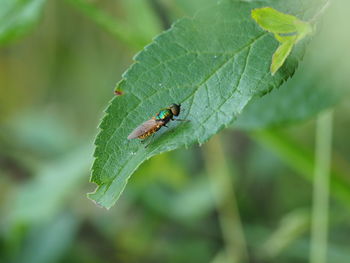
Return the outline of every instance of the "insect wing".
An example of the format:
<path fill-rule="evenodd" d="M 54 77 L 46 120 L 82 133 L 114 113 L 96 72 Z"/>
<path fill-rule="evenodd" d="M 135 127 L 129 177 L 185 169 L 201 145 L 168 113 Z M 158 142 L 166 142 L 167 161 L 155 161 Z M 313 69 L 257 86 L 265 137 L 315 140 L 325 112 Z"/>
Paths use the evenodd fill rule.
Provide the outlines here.
<path fill-rule="evenodd" d="M 146 121 L 140 125 L 131 132 L 127 138 L 129 139 L 133 139 L 137 138 L 142 135 L 153 129 L 155 127 L 159 125 L 159 121 L 158 123 L 155 119 L 151 119 Z"/>

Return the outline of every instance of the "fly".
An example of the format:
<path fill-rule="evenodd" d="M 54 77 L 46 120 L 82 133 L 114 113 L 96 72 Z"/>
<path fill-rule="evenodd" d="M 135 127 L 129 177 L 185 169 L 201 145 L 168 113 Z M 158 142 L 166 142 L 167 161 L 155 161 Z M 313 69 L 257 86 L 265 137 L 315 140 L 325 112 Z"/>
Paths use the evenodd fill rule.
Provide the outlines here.
<path fill-rule="evenodd" d="M 133 139 L 137 138 L 141 139 L 145 139 L 147 138 L 158 131 L 162 126 L 167 127 L 166 125 L 170 120 L 185 121 L 181 119 L 174 119 L 174 117 L 177 117 L 180 113 L 181 108 L 181 104 L 171 104 L 169 107 L 161 110 L 153 117 L 140 125 L 131 132 L 127 138 L 129 139 Z"/>

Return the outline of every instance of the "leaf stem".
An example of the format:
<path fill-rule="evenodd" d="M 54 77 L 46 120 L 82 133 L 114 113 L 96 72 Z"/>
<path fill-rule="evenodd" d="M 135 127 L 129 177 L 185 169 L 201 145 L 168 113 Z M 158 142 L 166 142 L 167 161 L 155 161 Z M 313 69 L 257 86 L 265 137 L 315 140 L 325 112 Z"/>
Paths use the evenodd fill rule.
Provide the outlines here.
<path fill-rule="evenodd" d="M 230 171 L 221 141 L 218 135 L 214 137 L 205 145 L 204 156 L 206 167 L 217 209 L 219 222 L 225 244 L 225 256 L 228 262 L 244 262 L 248 261 L 248 255 L 244 233 L 239 214 L 233 185 L 234 185 L 232 174 Z"/>
<path fill-rule="evenodd" d="M 331 159 L 332 129 L 332 112 L 328 111 L 318 116 L 316 132 L 316 143 L 314 179 L 313 202 L 312 216 L 311 233 L 310 263 L 325 263 L 327 260 L 327 249 L 328 227 L 329 194 L 330 167 Z"/>

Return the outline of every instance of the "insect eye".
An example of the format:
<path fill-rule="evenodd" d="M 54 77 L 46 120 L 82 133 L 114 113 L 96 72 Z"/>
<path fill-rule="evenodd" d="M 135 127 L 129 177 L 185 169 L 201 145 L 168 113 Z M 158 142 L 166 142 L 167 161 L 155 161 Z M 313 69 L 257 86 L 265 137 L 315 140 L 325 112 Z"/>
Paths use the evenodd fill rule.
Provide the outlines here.
<path fill-rule="evenodd" d="M 173 103 L 170 107 L 170 109 L 174 116 L 178 116 L 180 112 L 180 109 L 181 105 L 179 104 L 180 105 L 174 104 Z"/>

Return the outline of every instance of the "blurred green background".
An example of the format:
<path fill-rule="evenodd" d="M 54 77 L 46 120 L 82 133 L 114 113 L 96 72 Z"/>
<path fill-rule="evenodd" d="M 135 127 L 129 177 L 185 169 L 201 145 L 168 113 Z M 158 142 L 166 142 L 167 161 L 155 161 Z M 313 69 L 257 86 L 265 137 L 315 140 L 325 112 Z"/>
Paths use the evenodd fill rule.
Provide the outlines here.
<path fill-rule="evenodd" d="M 350 83 L 348 14 L 350 9 L 348 1 L 334 1 L 319 29 L 294 80 L 256 103 L 265 103 L 266 112 L 252 104 L 233 127 L 226 130 L 201 147 L 197 146 L 160 155 L 143 164 L 133 176 L 121 198 L 110 211 L 100 208 L 85 197 L 96 187 L 88 182 L 92 160 L 94 138 L 98 131 L 97 127 L 109 100 L 113 97 L 114 86 L 131 63 L 133 55 L 159 33 L 170 26 L 173 21 L 184 16 L 192 16 L 198 9 L 215 2 L 208 0 L 84 0 L 49 1 L 37 0 L 0 0 L 0 262 L 44 263 L 49 262 L 253 262 L 309 262 L 310 238 L 310 222 L 313 204 L 312 200 L 316 115 L 322 109 L 333 107 L 332 170 L 329 215 L 328 262 L 337 263 L 350 262 L 350 105 L 347 98 L 328 100 L 333 90 L 346 90 Z M 271 101 L 276 102 L 278 110 L 268 110 Z M 306 87 L 304 91 L 293 93 L 299 87 Z"/>

